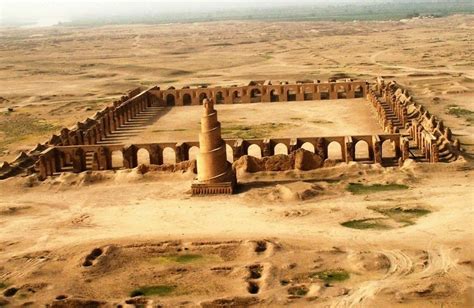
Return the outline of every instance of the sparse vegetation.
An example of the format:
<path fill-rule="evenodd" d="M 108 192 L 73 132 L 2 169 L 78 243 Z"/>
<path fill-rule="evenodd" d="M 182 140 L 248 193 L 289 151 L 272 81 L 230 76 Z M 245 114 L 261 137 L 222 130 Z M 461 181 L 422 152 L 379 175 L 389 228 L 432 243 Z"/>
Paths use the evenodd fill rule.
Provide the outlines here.
<path fill-rule="evenodd" d="M 324 120 L 314 120 L 310 121 L 311 123 L 316 124 L 329 124 L 333 123 L 332 121 Z"/>
<path fill-rule="evenodd" d="M 295 296 L 302 297 L 306 295 L 309 291 L 309 289 L 305 286 L 293 286 L 295 287 L 290 287 L 288 290 L 288 294 Z"/>
<path fill-rule="evenodd" d="M 468 122 L 470 124 L 474 124 L 474 112 L 470 110 L 462 108 L 457 105 L 450 105 L 449 104 L 447 113 L 454 116 L 458 118 L 462 118 Z"/>
<path fill-rule="evenodd" d="M 281 130 L 295 124 L 283 123 L 262 123 L 264 124 L 248 125 L 222 125 L 222 134 L 224 138 L 241 138 L 246 139 L 261 138 L 270 137 L 271 134 L 277 130 Z"/>
<path fill-rule="evenodd" d="M 390 218 L 399 223 L 405 224 L 403 226 L 413 225 L 416 218 L 427 215 L 432 211 L 422 208 L 401 208 L 403 207 L 386 208 L 368 207 L 368 209 L 375 211 L 384 215 Z"/>
<path fill-rule="evenodd" d="M 405 190 L 409 188 L 407 185 L 391 183 L 389 184 L 378 184 L 366 185 L 358 183 L 349 183 L 346 188 L 348 191 L 355 195 L 373 193 L 387 191 L 401 190 Z"/>
<path fill-rule="evenodd" d="M 0 289 L 3 289 L 9 286 L 8 285 L 6 282 L 2 281 L 0 283 Z"/>
<path fill-rule="evenodd" d="M 352 220 L 341 223 L 342 226 L 349 228 L 364 230 L 367 229 L 373 229 L 382 230 L 389 229 L 390 227 L 383 223 L 381 219 L 361 219 L 359 220 Z"/>
<path fill-rule="evenodd" d="M 343 269 L 334 269 L 330 270 L 327 270 L 319 272 L 312 273 L 310 276 L 311 278 L 315 278 L 323 280 L 326 283 L 340 282 L 346 280 L 350 278 L 350 276 L 349 272 L 348 272 Z"/>
<path fill-rule="evenodd" d="M 143 286 L 132 291 L 130 294 L 131 297 L 144 296 L 165 296 L 169 295 L 173 292 L 174 292 L 177 287 L 173 285 L 157 285 L 153 286 Z"/>
<path fill-rule="evenodd" d="M 176 129 L 160 129 L 154 130 L 151 132 L 180 132 L 185 131 L 188 129 L 178 128 Z"/>
<path fill-rule="evenodd" d="M 56 131 L 59 127 L 43 120 L 27 114 L 18 114 L 12 115 L 7 114 L 0 117 L 0 136 L 4 135 L 4 139 L 0 143 L 0 151 L 4 151 L 10 143 L 18 141 L 31 136 L 39 137 L 51 134 Z"/>
<path fill-rule="evenodd" d="M 204 260 L 206 259 L 203 255 L 195 254 L 183 254 L 181 255 L 171 255 L 156 257 L 152 258 L 152 262 L 155 262 L 163 264 L 176 263 L 184 264 L 189 263 L 199 262 Z"/>

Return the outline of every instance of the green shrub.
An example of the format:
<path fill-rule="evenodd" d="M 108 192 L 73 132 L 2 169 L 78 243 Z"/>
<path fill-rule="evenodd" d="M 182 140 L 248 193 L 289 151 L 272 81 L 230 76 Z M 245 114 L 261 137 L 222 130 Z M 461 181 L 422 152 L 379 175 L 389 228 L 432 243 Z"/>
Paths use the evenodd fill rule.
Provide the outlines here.
<path fill-rule="evenodd" d="M 166 296 L 171 294 L 176 288 L 176 286 L 170 285 L 156 285 L 154 286 L 143 286 L 132 291 L 130 294 L 131 297 L 144 296 Z"/>
<path fill-rule="evenodd" d="M 384 191 L 403 190 L 410 188 L 407 185 L 391 183 L 392 184 L 376 184 L 368 185 L 357 183 L 349 183 L 345 189 L 349 191 L 353 194 L 364 194 L 380 192 Z"/>

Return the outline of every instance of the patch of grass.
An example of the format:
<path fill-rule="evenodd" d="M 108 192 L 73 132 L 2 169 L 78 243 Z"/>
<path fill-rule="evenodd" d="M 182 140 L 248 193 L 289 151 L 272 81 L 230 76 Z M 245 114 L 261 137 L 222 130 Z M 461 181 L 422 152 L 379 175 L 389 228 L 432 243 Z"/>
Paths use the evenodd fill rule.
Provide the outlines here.
<path fill-rule="evenodd" d="M 322 280 L 326 283 L 340 282 L 346 280 L 350 278 L 350 273 L 342 269 L 334 269 L 332 270 L 327 270 L 319 272 L 312 273 L 310 276 L 312 278 L 317 278 Z"/>
<path fill-rule="evenodd" d="M 0 289 L 3 289 L 8 287 L 8 284 L 5 282 L 0 282 Z"/>
<path fill-rule="evenodd" d="M 268 52 L 259 56 L 263 57 L 265 60 L 269 60 L 273 58 L 273 56 L 271 52 Z"/>
<path fill-rule="evenodd" d="M 222 130 L 222 134 L 224 138 L 240 138 L 245 139 L 264 138 L 268 137 L 277 130 L 281 130 L 295 124 L 281 123 L 261 123 L 263 124 L 249 125 L 223 125 Z"/>
<path fill-rule="evenodd" d="M 311 123 L 316 124 L 330 124 L 334 123 L 332 121 L 324 120 L 314 120 L 310 121 Z"/>
<path fill-rule="evenodd" d="M 62 126 L 60 126 L 51 124 L 46 121 L 27 114 L 12 114 L 8 115 L 0 116 L 0 136 L 4 136 L 0 142 L 0 150 L 3 151 L 7 149 L 8 145 L 12 144 L 32 136 L 43 137 L 41 136 L 48 137 L 49 134 L 52 134 Z"/>
<path fill-rule="evenodd" d="M 383 230 L 389 229 L 389 226 L 386 225 L 380 222 L 380 219 L 362 219 L 358 220 L 352 220 L 341 223 L 342 226 L 349 228 L 357 229 L 362 230 L 370 229 Z"/>
<path fill-rule="evenodd" d="M 151 261 L 163 264 L 177 263 L 184 264 L 198 262 L 202 261 L 205 259 L 203 255 L 195 254 L 184 254 L 180 255 L 172 255 L 162 256 L 154 258 L 153 257 Z"/>
<path fill-rule="evenodd" d="M 8 138 L 13 138 L 11 137 L 19 138 L 31 135 L 32 134 L 37 134 L 48 133 L 53 131 L 58 128 L 58 127 L 47 122 L 41 119 L 36 118 L 32 116 L 23 114 L 19 114 L 17 115 L 11 115 L 7 117 L 9 118 L 0 119 L 0 131 L 4 133 Z"/>
<path fill-rule="evenodd" d="M 130 297 L 145 296 L 165 296 L 169 295 L 173 292 L 174 292 L 177 287 L 173 285 L 156 285 L 152 286 L 143 286 L 134 290 L 130 293 Z"/>
<path fill-rule="evenodd" d="M 474 111 L 473 111 L 466 109 L 463 108 L 456 105 L 450 104 L 452 105 L 448 105 L 448 109 L 447 113 L 454 116 L 458 118 L 464 118 L 468 123 L 473 124 L 474 124 Z"/>
<path fill-rule="evenodd" d="M 345 189 L 352 193 L 356 195 L 360 194 L 364 194 L 380 192 L 384 191 L 405 190 L 409 188 L 407 185 L 391 183 L 392 184 L 378 184 L 366 185 L 358 183 L 349 183 Z"/>
<path fill-rule="evenodd" d="M 179 128 L 177 129 L 160 129 L 154 130 L 151 132 L 178 132 L 187 131 L 187 129 Z"/>
<path fill-rule="evenodd" d="M 302 297 L 306 295 L 309 291 L 309 289 L 305 286 L 296 286 L 288 289 L 288 294 L 295 296 Z"/>
<path fill-rule="evenodd" d="M 414 220 L 419 217 L 424 216 L 432 212 L 428 209 L 420 208 L 401 208 L 403 207 L 386 208 L 368 207 L 368 209 L 375 211 L 388 217 L 399 223 L 401 223 L 407 226 L 415 224 Z"/>

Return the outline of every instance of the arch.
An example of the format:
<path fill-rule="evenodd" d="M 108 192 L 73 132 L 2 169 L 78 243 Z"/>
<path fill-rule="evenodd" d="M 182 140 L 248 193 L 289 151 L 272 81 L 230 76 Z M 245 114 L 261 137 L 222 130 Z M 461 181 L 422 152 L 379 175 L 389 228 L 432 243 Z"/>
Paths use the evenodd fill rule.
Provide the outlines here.
<path fill-rule="evenodd" d="M 203 105 L 201 104 L 203 104 L 203 100 L 208 98 L 207 94 L 204 92 L 203 92 L 199 94 L 199 104 Z"/>
<path fill-rule="evenodd" d="M 288 89 L 287 92 L 287 101 L 296 101 L 296 91 L 293 89 Z"/>
<path fill-rule="evenodd" d="M 223 93 L 222 91 L 218 91 L 216 94 L 216 104 L 219 104 L 224 103 L 224 98 Z"/>
<path fill-rule="evenodd" d="M 253 144 L 249 146 L 247 150 L 247 155 L 259 158 L 263 157 L 262 156 L 262 152 L 261 148 L 257 145 L 255 144 Z"/>
<path fill-rule="evenodd" d="M 363 98 L 363 90 L 362 86 L 359 85 L 355 87 L 354 93 L 354 97 L 357 98 Z"/>
<path fill-rule="evenodd" d="M 150 155 L 147 149 L 144 148 L 140 148 L 137 152 L 137 163 L 140 164 L 150 165 Z"/>
<path fill-rule="evenodd" d="M 369 144 L 364 140 L 360 140 L 358 141 L 357 141 L 354 147 L 355 152 L 355 156 L 354 158 L 357 162 L 357 160 L 361 161 L 366 160 L 370 160 Z"/>
<path fill-rule="evenodd" d="M 175 150 L 169 147 L 166 147 L 163 151 L 163 163 L 166 164 L 175 164 L 176 162 L 176 155 Z"/>
<path fill-rule="evenodd" d="M 197 159 L 197 157 L 199 153 L 199 147 L 195 146 L 191 146 L 193 147 L 189 148 L 188 153 L 189 160 L 193 160 Z"/>
<path fill-rule="evenodd" d="M 389 139 L 386 139 L 382 144 L 382 158 L 396 158 L 395 143 L 395 142 Z"/>
<path fill-rule="evenodd" d="M 337 98 L 340 99 L 346 99 L 347 97 L 347 93 L 345 87 L 341 86 L 340 85 L 337 89 Z"/>
<path fill-rule="evenodd" d="M 235 103 L 241 103 L 241 96 L 240 91 L 236 90 L 237 91 L 232 92 L 232 102 Z"/>
<path fill-rule="evenodd" d="M 279 102 L 279 94 L 277 90 L 273 89 L 270 92 L 270 102 Z"/>
<path fill-rule="evenodd" d="M 113 151 L 111 155 L 111 161 L 112 167 L 113 169 L 117 168 L 121 168 L 125 166 L 124 165 L 123 159 L 124 160 L 123 156 L 123 152 L 120 150 L 115 150 L 117 151 Z"/>
<path fill-rule="evenodd" d="M 311 89 L 306 88 L 305 90 L 304 88 L 304 98 L 302 98 L 306 101 L 307 100 L 312 100 L 314 99 L 313 92 L 312 93 Z"/>
<path fill-rule="evenodd" d="M 320 92 L 320 99 L 323 100 L 329 100 L 330 98 L 329 90 L 327 89 L 322 89 Z"/>
<path fill-rule="evenodd" d="M 261 102 L 261 91 L 257 88 L 255 88 L 251 90 L 250 95 L 251 99 L 251 103 Z"/>
<path fill-rule="evenodd" d="M 315 153 L 315 148 L 313 144 L 309 142 L 305 142 L 301 147 L 302 148 L 313 153 Z"/>
<path fill-rule="evenodd" d="M 233 163 L 234 159 L 233 154 L 233 149 L 230 145 L 226 144 L 226 151 L 227 161 L 230 161 L 228 162 Z"/>
<path fill-rule="evenodd" d="M 288 149 L 286 145 L 282 143 L 278 143 L 274 148 L 274 153 L 275 155 L 279 154 L 288 155 Z"/>
<path fill-rule="evenodd" d="M 166 105 L 169 106 L 175 106 L 175 96 L 172 94 L 168 94 L 166 97 Z"/>
<path fill-rule="evenodd" d="M 186 93 L 183 96 L 183 105 L 187 106 L 192 104 L 192 98 L 190 94 Z"/>
<path fill-rule="evenodd" d="M 333 141 L 329 143 L 327 147 L 328 158 L 334 160 L 342 160 L 342 147 L 340 143 L 336 141 Z"/>

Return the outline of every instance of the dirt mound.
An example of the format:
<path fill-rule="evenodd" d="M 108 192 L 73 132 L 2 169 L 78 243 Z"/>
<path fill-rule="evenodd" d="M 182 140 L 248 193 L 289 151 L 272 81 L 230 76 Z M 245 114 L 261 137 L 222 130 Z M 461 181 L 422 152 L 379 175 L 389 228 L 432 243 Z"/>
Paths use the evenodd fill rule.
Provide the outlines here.
<path fill-rule="evenodd" d="M 181 172 L 192 171 L 196 174 L 197 170 L 196 160 L 188 160 L 190 161 L 186 161 L 175 164 L 152 165 L 147 166 L 145 165 L 141 165 L 137 167 L 140 171 L 143 174 L 149 171 L 154 171 L 175 172 Z"/>
<path fill-rule="evenodd" d="M 201 303 L 201 306 L 205 308 L 228 307 L 246 307 L 255 305 L 260 303 L 259 299 L 255 297 L 235 297 L 231 298 L 227 298 L 217 299 L 212 301 L 204 302 Z"/>
<path fill-rule="evenodd" d="M 49 305 L 53 308 L 77 308 L 88 307 L 92 308 L 101 307 L 106 307 L 108 306 L 107 302 L 95 300 L 86 299 L 78 298 L 69 298 L 71 299 L 56 300 L 54 301 Z"/>
<path fill-rule="evenodd" d="M 368 272 L 379 271 L 386 272 L 390 267 L 390 261 L 387 256 L 381 253 L 369 252 L 354 252 L 349 254 L 348 258 L 353 265 L 353 269 L 356 271 Z"/>
<path fill-rule="evenodd" d="M 303 201 L 307 200 L 312 199 L 321 194 L 325 190 L 322 186 L 315 184 L 303 182 L 293 182 L 295 183 L 281 184 L 277 185 L 266 197 L 269 201 Z"/>
<path fill-rule="evenodd" d="M 10 102 L 9 100 L 5 98 L 0 96 L 0 104 L 2 104 Z"/>
<path fill-rule="evenodd" d="M 310 170 L 322 167 L 324 164 L 322 157 L 304 149 L 301 148 L 296 151 L 288 155 L 281 154 L 260 158 L 245 155 L 233 163 L 233 166 L 237 172 L 249 172 L 251 173 L 263 171 L 286 171 L 295 169 L 300 170 Z"/>

